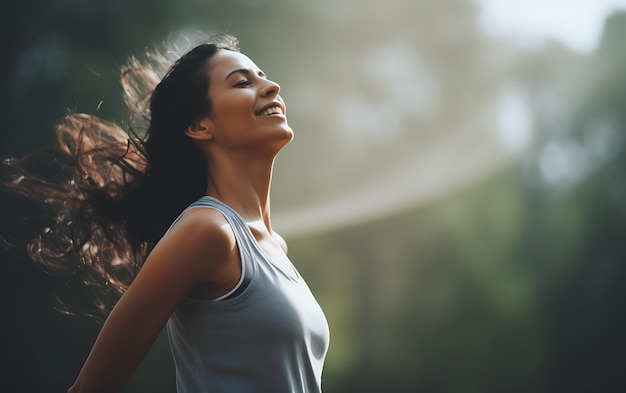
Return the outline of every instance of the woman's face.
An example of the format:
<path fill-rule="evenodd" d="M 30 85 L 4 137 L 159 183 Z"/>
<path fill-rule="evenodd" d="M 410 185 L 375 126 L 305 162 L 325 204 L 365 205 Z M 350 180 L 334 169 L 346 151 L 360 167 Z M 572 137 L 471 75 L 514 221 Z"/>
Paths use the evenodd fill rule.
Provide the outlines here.
<path fill-rule="evenodd" d="M 287 122 L 284 103 L 279 94 L 280 87 L 277 83 L 270 81 L 251 59 L 240 53 L 227 50 L 220 50 L 208 61 L 211 72 L 210 86 L 208 94 L 212 104 L 211 114 L 208 118 L 213 137 L 213 142 L 232 149 L 253 149 L 257 151 L 265 146 L 277 151 L 290 141 L 293 137 L 293 132 Z"/>

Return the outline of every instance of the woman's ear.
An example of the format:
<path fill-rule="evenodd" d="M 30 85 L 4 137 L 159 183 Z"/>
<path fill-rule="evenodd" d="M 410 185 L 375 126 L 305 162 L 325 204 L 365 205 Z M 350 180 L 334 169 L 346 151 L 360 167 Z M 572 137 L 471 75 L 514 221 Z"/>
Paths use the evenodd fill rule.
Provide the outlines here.
<path fill-rule="evenodd" d="M 198 141 L 203 140 L 207 141 L 213 139 L 212 128 L 212 124 L 209 118 L 205 116 L 205 118 L 195 121 L 189 126 L 185 132 L 186 135 L 191 138 Z"/>

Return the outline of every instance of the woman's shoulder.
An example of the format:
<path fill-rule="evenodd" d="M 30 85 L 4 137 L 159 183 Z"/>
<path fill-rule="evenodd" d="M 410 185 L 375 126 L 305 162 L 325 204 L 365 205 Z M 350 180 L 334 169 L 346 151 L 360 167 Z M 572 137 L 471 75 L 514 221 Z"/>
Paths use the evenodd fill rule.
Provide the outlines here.
<path fill-rule="evenodd" d="M 177 248 L 184 248 L 190 251 L 196 251 L 202 253 L 218 254 L 227 253 L 232 250 L 236 243 L 236 239 L 232 230 L 226 218 L 217 210 L 208 208 L 194 208 L 186 210 L 160 241 L 171 244 Z"/>
<path fill-rule="evenodd" d="M 211 235 L 219 237 L 225 236 L 229 238 L 234 238 L 234 236 L 229 223 L 222 213 L 216 209 L 210 208 L 197 207 L 193 208 L 187 209 L 173 226 L 170 231 L 181 231 L 199 233 L 202 235 Z"/>

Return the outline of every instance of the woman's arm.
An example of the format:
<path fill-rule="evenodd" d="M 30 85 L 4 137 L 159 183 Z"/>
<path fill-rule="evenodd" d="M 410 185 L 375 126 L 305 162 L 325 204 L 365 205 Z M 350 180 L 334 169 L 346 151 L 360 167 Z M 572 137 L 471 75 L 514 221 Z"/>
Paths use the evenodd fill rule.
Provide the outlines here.
<path fill-rule="evenodd" d="M 111 312 L 104 325 L 74 385 L 68 391 L 72 393 L 101 392 L 119 392 L 130 378 L 144 358 L 168 319 L 181 300 L 196 286 L 220 286 L 223 281 L 232 279 L 232 257 L 236 250 L 236 243 L 232 231 L 221 214 L 211 209 L 190 209 L 167 235 L 163 237 L 150 254 L 136 278 Z"/>

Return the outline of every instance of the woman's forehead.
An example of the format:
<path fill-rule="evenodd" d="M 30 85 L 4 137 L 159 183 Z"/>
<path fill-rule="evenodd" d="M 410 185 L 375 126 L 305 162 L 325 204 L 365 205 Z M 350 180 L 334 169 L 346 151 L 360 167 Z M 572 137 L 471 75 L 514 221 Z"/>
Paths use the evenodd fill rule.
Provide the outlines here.
<path fill-rule="evenodd" d="M 239 69 L 245 69 L 256 73 L 260 70 L 256 64 L 248 57 L 241 53 L 228 50 L 220 50 L 212 57 L 209 63 L 210 69 L 212 74 L 211 79 L 220 77 L 225 78 L 231 71 Z"/>

